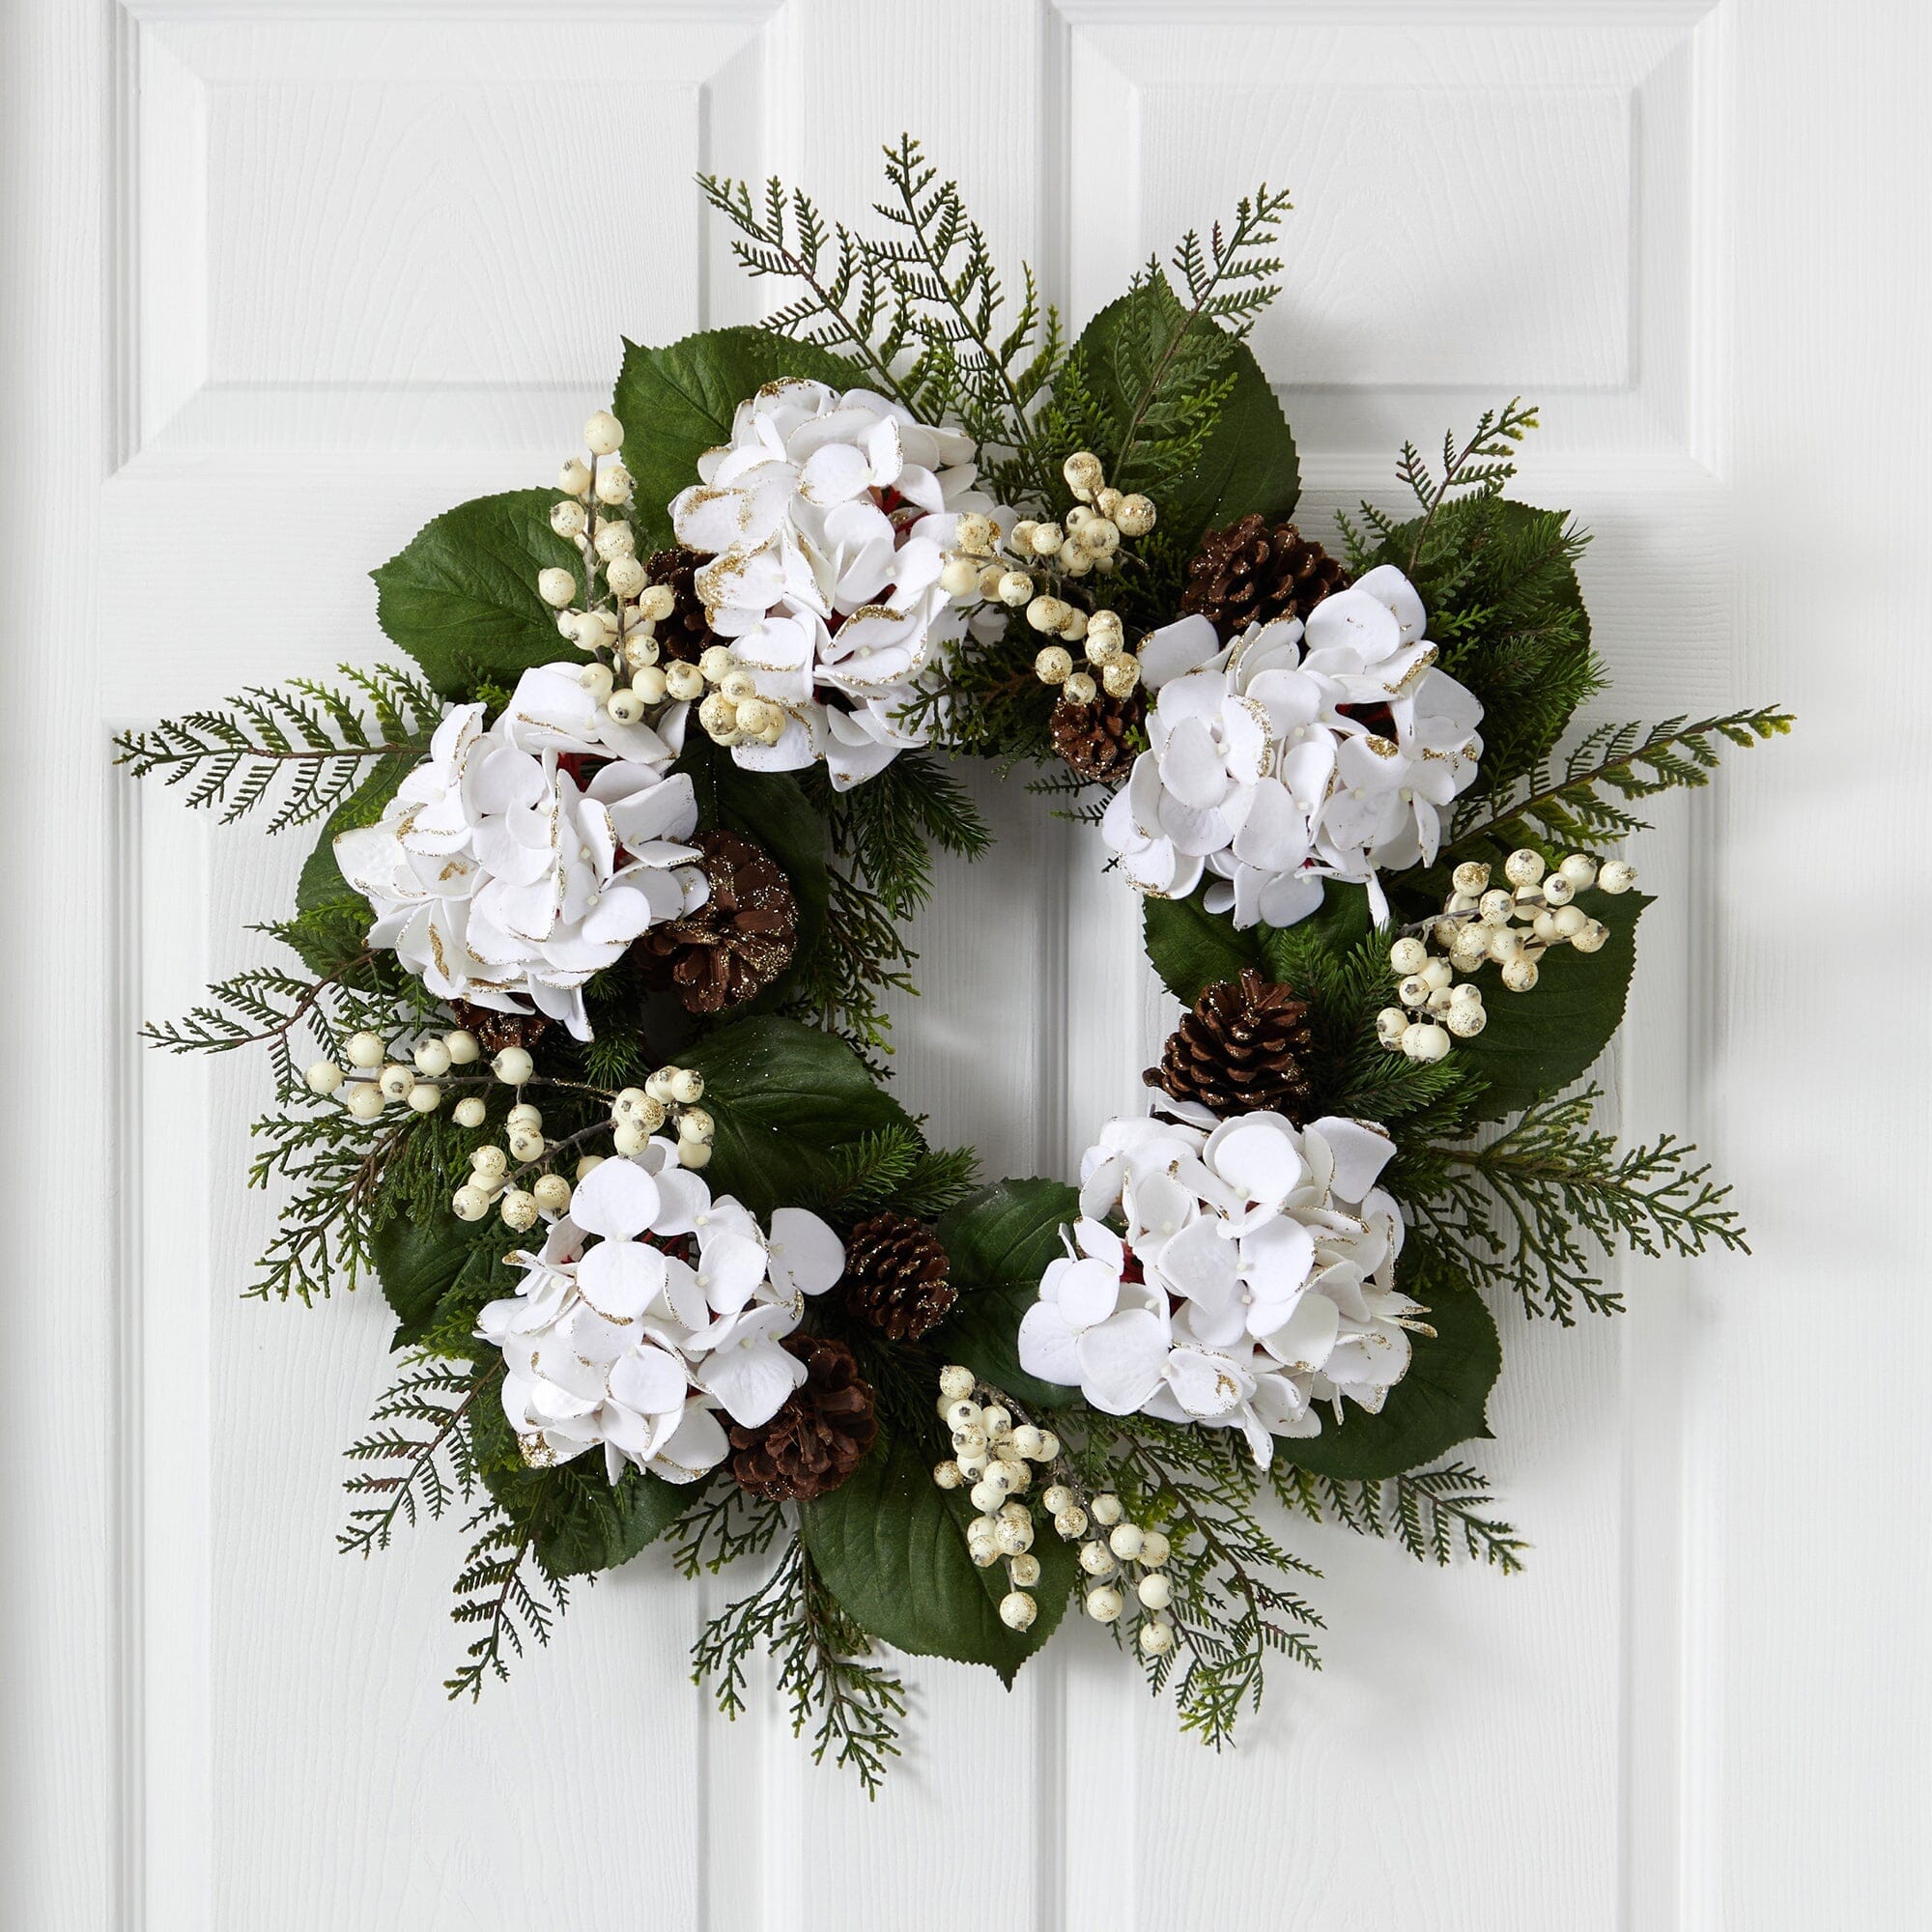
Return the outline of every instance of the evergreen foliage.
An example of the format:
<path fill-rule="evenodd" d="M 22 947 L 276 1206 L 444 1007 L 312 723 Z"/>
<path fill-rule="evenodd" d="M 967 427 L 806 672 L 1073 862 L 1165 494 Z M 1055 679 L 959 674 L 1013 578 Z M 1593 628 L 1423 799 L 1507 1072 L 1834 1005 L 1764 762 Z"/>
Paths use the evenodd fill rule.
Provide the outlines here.
<path fill-rule="evenodd" d="M 117 761 L 137 778 L 159 774 L 170 786 L 192 781 L 186 803 L 197 810 L 220 805 L 223 824 L 271 805 L 270 833 L 327 818 L 369 775 L 371 759 L 390 761 L 398 778 L 423 754 L 441 713 L 441 701 L 423 680 L 390 666 L 366 670 L 345 664 L 338 669 L 351 688 L 347 692 L 308 679 L 295 679 L 279 690 L 251 687 L 213 709 L 197 711 L 116 737 Z"/>

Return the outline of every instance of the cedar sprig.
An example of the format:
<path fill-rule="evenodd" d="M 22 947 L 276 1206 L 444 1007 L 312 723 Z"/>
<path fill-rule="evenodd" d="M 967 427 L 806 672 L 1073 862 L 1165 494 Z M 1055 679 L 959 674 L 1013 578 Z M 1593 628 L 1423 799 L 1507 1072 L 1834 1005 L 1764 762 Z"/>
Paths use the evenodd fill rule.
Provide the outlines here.
<path fill-rule="evenodd" d="M 1674 788 L 1703 788 L 1720 761 L 1720 743 L 1747 749 L 1791 731 L 1794 717 L 1773 704 L 1691 721 L 1682 715 L 1646 727 L 1639 722 L 1602 724 L 1589 731 L 1564 758 L 1546 757 L 1499 797 L 1485 797 L 1465 803 L 1442 857 L 1453 862 L 1480 843 L 1505 847 L 1524 844 L 1600 851 L 1649 825 L 1615 801 L 1647 798 Z"/>
<path fill-rule="evenodd" d="M 891 1758 L 899 1755 L 898 1721 L 907 1712 L 902 1681 L 876 1662 L 873 1641 L 828 1591 L 803 1546 L 793 1538 L 771 1576 L 755 1592 L 735 1601 L 705 1626 L 693 1651 L 695 1682 L 710 1683 L 719 1710 L 733 1719 L 745 1710 L 750 1660 L 762 1651 L 777 1662 L 779 1690 L 788 1701 L 793 1733 L 800 1736 L 813 1723 L 812 1757 L 855 1770 L 869 1799 L 878 1796 Z"/>
<path fill-rule="evenodd" d="M 297 679 L 278 689 L 250 687 L 214 709 L 197 711 L 116 737 L 117 761 L 138 779 L 159 772 L 170 786 L 193 780 L 186 801 L 193 808 L 222 807 L 222 823 L 239 819 L 280 792 L 267 829 L 272 833 L 327 817 L 368 777 L 371 759 L 391 759 L 400 773 L 421 756 L 441 715 L 441 699 L 415 674 L 388 665 L 366 669 L 344 664 L 338 672 L 352 687 L 345 692 L 311 679 Z"/>
<path fill-rule="evenodd" d="M 507 1681 L 511 1658 L 525 1655 L 527 1639 L 546 1646 L 556 1621 L 569 1605 L 566 1583 L 544 1563 L 535 1546 L 550 1491 L 528 1510 L 514 1515 L 492 1498 L 474 1513 L 464 1528 L 475 1536 L 453 1590 L 458 1601 L 450 1615 L 458 1625 L 481 1625 L 481 1634 L 467 1647 L 466 1660 L 443 1685 L 452 1701 L 467 1693 L 476 1701 L 487 1677 Z"/>
<path fill-rule="evenodd" d="M 501 1356 L 483 1366 L 414 1352 L 408 1355 L 400 1378 L 380 1399 L 371 1414 L 372 1431 L 343 1452 L 350 1461 L 380 1465 L 355 1473 L 343 1486 L 349 1494 L 378 1499 L 353 1509 L 348 1526 L 337 1535 L 339 1549 L 365 1557 L 388 1547 L 398 1523 L 414 1526 L 421 1513 L 438 1520 L 457 1499 L 467 1501 L 475 1491 L 476 1470 L 466 1422 L 475 1401 L 495 1388 L 502 1374 Z"/>
<path fill-rule="evenodd" d="M 1218 1750 L 1231 1742 L 1241 1713 L 1260 1707 L 1268 1657 L 1280 1656 L 1313 1669 L 1321 1665 L 1312 1632 L 1322 1628 L 1322 1618 L 1293 1586 L 1293 1577 L 1321 1576 L 1313 1566 L 1291 1552 L 1259 1520 L 1255 1476 L 1233 1432 L 1192 1429 L 1133 1415 L 1095 1431 L 1074 1460 L 1095 1486 L 1119 1492 L 1132 1521 L 1168 1532 L 1173 1548 L 1164 1570 L 1173 1586 L 1174 1649 L 1140 1662 L 1154 1695 L 1173 1687 L 1179 1726 Z M 1126 1642 L 1126 1619 L 1114 1628 L 1118 1641 Z"/>
<path fill-rule="evenodd" d="M 1493 1497 L 1487 1479 L 1471 1467 L 1456 1463 L 1435 1470 L 1409 1471 L 1385 1480 L 1342 1480 L 1298 1468 L 1286 1459 L 1292 1448 L 1284 1443 L 1269 1469 L 1270 1488 L 1284 1506 L 1314 1520 L 1336 1520 L 1359 1534 L 1394 1539 L 1415 1559 L 1447 1568 L 1460 1548 L 1467 1557 L 1483 1561 L 1508 1575 L 1520 1573 L 1527 1545 L 1511 1524 L 1489 1513 Z"/>
<path fill-rule="evenodd" d="M 1590 1122 L 1601 1091 L 1594 1086 L 1535 1105 L 1486 1146 L 1409 1142 L 1398 1155 L 1389 1184 L 1409 1208 L 1421 1256 L 1455 1280 L 1511 1290 L 1530 1316 L 1546 1315 L 1573 1326 L 1578 1305 L 1597 1315 L 1622 1312 L 1622 1296 L 1603 1284 L 1603 1259 L 1620 1248 L 1654 1259 L 1670 1254 L 1695 1259 L 1717 1248 L 1748 1254 L 1747 1238 L 1729 1185 L 1713 1181 L 1709 1163 L 1695 1163 L 1695 1148 L 1667 1132 L 1646 1146 L 1624 1148 Z"/>

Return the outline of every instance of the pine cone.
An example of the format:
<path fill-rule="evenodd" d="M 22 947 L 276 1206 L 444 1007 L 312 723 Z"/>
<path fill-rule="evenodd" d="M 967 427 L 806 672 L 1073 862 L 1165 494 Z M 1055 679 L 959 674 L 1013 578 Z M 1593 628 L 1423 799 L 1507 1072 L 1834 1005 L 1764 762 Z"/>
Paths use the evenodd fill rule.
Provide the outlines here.
<path fill-rule="evenodd" d="M 783 1346 L 807 1365 L 808 1378 L 766 1424 L 753 1428 L 729 1424 L 733 1477 L 748 1492 L 772 1500 L 807 1500 L 825 1494 L 846 1481 L 873 1444 L 877 1431 L 873 1392 L 861 1376 L 851 1348 L 832 1338 L 795 1331 L 783 1339 Z"/>
<path fill-rule="evenodd" d="M 1145 698 L 1139 687 L 1125 700 L 1103 695 L 1084 705 L 1062 697 L 1054 706 L 1049 723 L 1053 747 L 1072 771 L 1083 780 L 1118 785 L 1125 780 L 1135 754 L 1131 735 L 1141 727 L 1146 714 Z"/>
<path fill-rule="evenodd" d="M 644 562 L 649 582 L 670 587 L 675 601 L 670 616 L 657 621 L 654 634 L 660 652 L 660 662 L 696 662 L 704 649 L 718 640 L 710 627 L 707 609 L 694 582 L 695 572 L 710 560 L 698 552 L 680 547 L 655 552 Z"/>
<path fill-rule="evenodd" d="M 909 1218 L 886 1211 L 858 1224 L 848 1236 L 842 1293 L 846 1307 L 875 1326 L 894 1342 L 915 1341 L 935 1327 L 951 1310 L 958 1293 L 949 1280 L 950 1263 L 945 1250 L 930 1229 Z"/>
<path fill-rule="evenodd" d="M 505 1012 L 480 1007 L 462 1001 L 456 1001 L 451 1004 L 458 1024 L 474 1035 L 487 1054 L 494 1055 L 509 1047 L 521 1047 L 530 1051 L 549 1028 L 550 1020 L 541 1013 Z"/>
<path fill-rule="evenodd" d="M 1306 1061 L 1312 1037 L 1307 1006 L 1288 986 L 1268 983 L 1255 969 L 1247 969 L 1237 983 L 1228 980 L 1208 986 L 1167 1042 L 1160 1066 L 1147 1070 L 1144 1081 L 1178 1099 L 1198 1101 L 1222 1119 L 1257 1111 L 1278 1111 L 1299 1126 L 1311 1093 Z"/>
<path fill-rule="evenodd" d="M 1322 600 L 1349 584 L 1345 567 L 1319 544 L 1303 538 L 1292 523 L 1268 529 L 1262 516 L 1253 513 L 1229 526 L 1206 533 L 1188 566 L 1188 582 L 1180 606 L 1182 613 L 1202 613 L 1212 621 L 1223 643 L 1236 637 L 1250 624 L 1289 617 L 1306 618 Z"/>
<path fill-rule="evenodd" d="M 797 939 L 797 903 L 787 877 L 762 848 L 734 833 L 719 828 L 696 837 L 711 893 L 705 903 L 682 918 L 650 927 L 638 944 L 648 980 L 674 990 L 687 1011 L 708 1013 L 746 1004 L 783 974 L 794 956 Z"/>

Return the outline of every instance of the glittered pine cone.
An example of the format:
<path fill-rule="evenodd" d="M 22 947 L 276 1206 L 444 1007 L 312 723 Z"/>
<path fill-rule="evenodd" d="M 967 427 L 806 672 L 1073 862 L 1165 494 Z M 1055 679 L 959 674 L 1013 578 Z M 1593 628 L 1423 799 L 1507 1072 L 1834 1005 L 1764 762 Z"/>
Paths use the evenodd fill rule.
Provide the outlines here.
<path fill-rule="evenodd" d="M 1167 1042 L 1160 1066 L 1146 1071 L 1145 1084 L 1166 1091 L 1173 1098 L 1199 1102 L 1220 1118 L 1260 1111 L 1276 1111 L 1301 1125 L 1311 1091 L 1307 1064 L 1312 1038 L 1307 1007 L 1288 986 L 1268 982 L 1255 969 L 1247 969 L 1238 981 L 1224 981 L 1208 986 Z"/>
<path fill-rule="evenodd" d="M 1063 698 L 1054 705 L 1048 725 L 1055 750 L 1079 779 L 1117 785 L 1125 781 L 1135 756 L 1135 741 L 1146 715 L 1145 697 L 1139 687 L 1123 700 L 1103 694 L 1085 705 Z"/>
<path fill-rule="evenodd" d="M 1181 613 L 1201 613 L 1211 619 L 1223 643 L 1229 641 L 1253 623 L 1291 617 L 1305 619 L 1324 598 L 1347 586 L 1350 580 L 1343 564 L 1289 523 L 1269 529 L 1261 514 L 1252 514 L 1231 526 L 1206 533 L 1187 567 L 1188 581 L 1181 602 Z"/>
<path fill-rule="evenodd" d="M 458 1024 L 474 1035 L 486 1053 L 493 1056 L 510 1047 L 521 1047 L 530 1051 L 550 1027 L 550 1020 L 541 1013 L 503 1012 L 456 1000 L 451 1004 Z"/>
<path fill-rule="evenodd" d="M 857 1224 L 846 1240 L 846 1267 L 840 1291 L 846 1307 L 895 1342 L 916 1341 L 942 1321 L 954 1304 L 957 1292 L 950 1280 L 950 1260 L 934 1233 L 918 1221 L 886 1211 Z"/>
<path fill-rule="evenodd" d="M 702 554 L 680 546 L 653 553 L 644 562 L 649 583 L 668 586 L 675 600 L 672 614 L 656 622 L 653 634 L 659 646 L 660 662 L 696 662 L 709 645 L 718 641 L 711 629 L 705 605 L 695 584 L 695 572 L 709 561 Z"/>
<path fill-rule="evenodd" d="M 825 1494 L 846 1481 L 873 1444 L 877 1431 L 873 1392 L 860 1375 L 852 1350 L 838 1340 L 794 1330 L 781 1344 L 807 1365 L 807 1379 L 766 1424 L 752 1428 L 729 1424 L 732 1476 L 748 1492 L 772 1500 L 807 1500 Z"/>
<path fill-rule="evenodd" d="M 718 828 L 696 837 L 711 893 L 704 904 L 678 919 L 650 927 L 637 944 L 648 980 L 674 992 L 689 1012 L 713 1013 L 747 1003 L 787 971 L 796 951 L 798 906 L 787 877 L 761 847 L 734 833 Z"/>

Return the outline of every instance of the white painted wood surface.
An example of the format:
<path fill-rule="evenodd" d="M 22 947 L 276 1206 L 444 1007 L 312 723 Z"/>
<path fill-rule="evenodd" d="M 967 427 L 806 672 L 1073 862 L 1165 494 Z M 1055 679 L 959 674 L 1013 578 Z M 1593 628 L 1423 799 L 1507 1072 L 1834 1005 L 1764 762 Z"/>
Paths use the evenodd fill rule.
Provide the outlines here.
<path fill-rule="evenodd" d="M 1927 808 L 1913 723 L 1932 693 L 1919 633 L 1932 496 L 1920 459 L 1928 198 L 1917 112 L 1932 34 L 1911 0 L 987 0 L 968 11 L 880 0 L 14 0 L 0 14 L 7 162 L 0 339 L 8 947 L 10 1563 L 0 1655 L 0 1923 L 161 1932 L 490 1926 L 1193 1928 L 1903 1928 L 1926 1922 L 1927 1576 L 1918 1539 L 1918 1212 L 1928 1152 L 1914 1004 Z M 1016 1689 L 920 1662 L 911 1756 L 876 1807 L 808 1760 L 768 1710 L 731 1728 L 705 1714 L 684 1656 L 708 1604 L 646 1557 L 579 1600 L 554 1645 L 474 1709 L 445 1706 L 447 1524 L 365 1566 L 334 1556 L 340 1456 L 381 1382 L 387 1321 L 366 1298 L 306 1313 L 237 1300 L 273 1205 L 240 1185 L 259 1070 L 139 1057 L 130 1029 L 250 956 L 241 925 L 283 902 L 299 858 L 106 775 L 114 726 L 380 648 L 366 571 L 449 502 L 546 476 L 614 372 L 618 344 L 757 313 L 687 185 L 695 166 L 798 178 L 838 213 L 870 199 L 877 141 L 920 130 L 1014 258 L 1029 254 L 1078 321 L 1141 259 L 1265 177 L 1294 188 L 1287 294 L 1257 337 L 1303 447 L 1304 524 L 1390 481 L 1391 454 L 1520 389 L 1545 405 L 1524 493 L 1572 505 L 1599 536 L 1583 569 L 1620 716 L 1782 697 L 1804 724 L 1642 845 L 1658 906 L 1613 1088 L 1629 1128 L 1691 1127 L 1742 1190 L 1757 1260 L 1631 1273 L 1632 1316 L 1564 1336 L 1500 1309 L 1508 1358 L 1481 1462 L 1537 1545 L 1527 1577 L 1424 1573 L 1383 1546 L 1301 1530 L 1332 1626 L 1321 1677 L 1281 1674 L 1240 1750 L 1217 1760 L 1183 1743 L 1091 1631 L 1057 1643 Z M 1005 1172 L 1064 1170 L 1104 1115 L 1127 1103 L 1165 1017 L 1138 961 L 1132 908 L 1084 839 L 980 774 L 999 854 L 952 867 L 920 934 L 926 993 L 903 1030 L 903 1095 Z"/>

